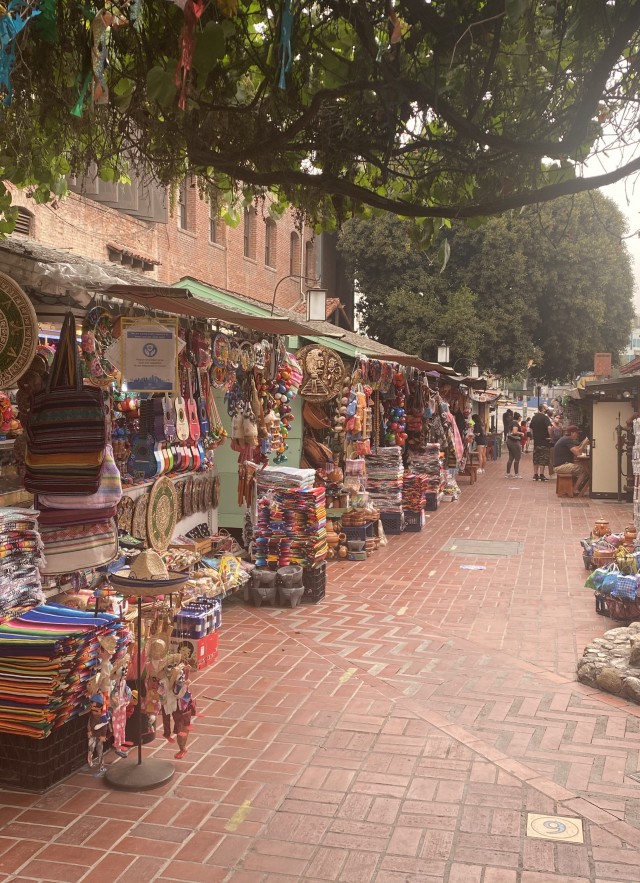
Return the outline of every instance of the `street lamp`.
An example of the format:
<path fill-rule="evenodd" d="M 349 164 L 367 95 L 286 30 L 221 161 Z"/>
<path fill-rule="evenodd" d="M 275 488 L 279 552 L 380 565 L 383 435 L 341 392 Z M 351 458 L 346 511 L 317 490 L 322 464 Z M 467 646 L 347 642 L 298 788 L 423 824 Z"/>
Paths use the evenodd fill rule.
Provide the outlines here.
<path fill-rule="evenodd" d="M 459 357 L 452 366 L 455 370 L 457 363 L 461 361 L 469 362 L 469 373 L 468 375 L 470 379 L 479 379 L 479 367 L 475 361 L 467 357 Z"/>
<path fill-rule="evenodd" d="M 274 289 L 270 312 L 272 316 L 273 314 L 275 306 L 277 293 L 281 284 L 286 281 L 291 280 L 313 284 L 320 281 L 316 279 L 297 274 L 287 274 L 280 278 L 277 282 Z M 321 317 L 324 321 L 326 318 L 326 313 Z M 320 291 L 320 289 L 314 289 L 314 291 Z M 325 303 L 326 301 L 326 290 L 325 292 Z"/>
<path fill-rule="evenodd" d="M 307 290 L 306 306 L 307 304 L 307 321 L 326 321 L 326 312 L 327 290 L 318 288 L 311 288 Z"/>

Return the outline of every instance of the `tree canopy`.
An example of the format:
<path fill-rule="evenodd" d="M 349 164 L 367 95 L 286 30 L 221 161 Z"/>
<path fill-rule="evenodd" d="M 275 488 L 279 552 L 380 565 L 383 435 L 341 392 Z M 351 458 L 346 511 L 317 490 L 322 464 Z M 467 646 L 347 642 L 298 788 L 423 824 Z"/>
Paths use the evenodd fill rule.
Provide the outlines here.
<path fill-rule="evenodd" d="M 633 314 L 633 277 L 629 253 L 623 240 L 627 222 L 615 204 L 598 192 L 560 199 L 539 208 L 532 207 L 493 218 L 473 230 L 457 222 L 445 234 L 451 246 L 447 268 L 441 272 L 436 243 L 429 251 L 413 246 L 408 223 L 394 216 L 351 220 L 344 225 L 338 246 L 355 274 L 362 297 L 359 311 L 369 334 L 392 346 L 433 360 L 438 339 L 445 339 L 450 346 L 452 362 L 463 356 L 477 360 L 482 368 L 506 376 L 522 374 L 529 359 L 536 361 L 531 374 L 545 380 L 565 380 L 592 368 L 594 351 L 618 353 L 628 342 Z M 460 371 L 468 369 L 468 363 L 460 362 Z"/>
<path fill-rule="evenodd" d="M 392 0 L 329 0 L 307 3 L 296 0 L 120 0 L 100 8 L 82 0 L 10 0 L 6 5 L 0 87 L 6 99 L 0 120 L 0 175 L 43 201 L 65 191 L 65 176 L 93 169 L 109 181 L 139 172 L 168 185 L 191 173 L 213 187 L 222 206 L 237 211 L 236 193 L 247 201 L 267 188 L 275 193 L 274 212 L 291 202 L 327 229 L 348 216 L 384 210 L 419 220 L 425 242 L 432 238 L 435 220 L 483 216 L 600 186 L 640 169 L 640 158 L 633 158 L 612 172 L 587 179 L 580 176 L 582 161 L 602 148 L 600 137 L 606 128 L 610 143 L 636 143 L 640 54 L 640 4 L 631 0 Z"/>

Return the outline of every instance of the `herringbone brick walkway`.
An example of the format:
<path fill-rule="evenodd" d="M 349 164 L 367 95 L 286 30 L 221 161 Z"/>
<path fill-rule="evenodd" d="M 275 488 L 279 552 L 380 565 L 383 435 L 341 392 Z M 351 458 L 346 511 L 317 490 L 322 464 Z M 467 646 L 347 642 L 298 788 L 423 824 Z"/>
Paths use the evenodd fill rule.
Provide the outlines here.
<path fill-rule="evenodd" d="M 557 500 L 552 484 L 505 481 L 500 460 L 460 499 L 432 514 L 427 531 L 391 538 L 389 546 L 365 563 L 331 565 L 329 594 L 320 605 L 292 610 L 253 609 L 237 601 L 225 610 L 219 662 L 197 678 L 197 691 L 206 716 L 197 720 L 189 752 L 173 781 L 158 792 L 130 794 L 109 791 L 103 781 L 82 772 L 42 797 L 0 791 L 0 881 L 186 881 L 256 883 L 333 882 L 356 883 L 615 883 L 640 880 L 640 784 L 628 776 L 640 768 L 640 708 L 578 685 L 573 672 L 584 644 L 613 624 L 595 614 L 577 542 L 601 513 L 622 528 L 631 516 L 627 505 Z M 583 818 L 585 844 L 557 843 L 525 837 L 527 811 Z M 441 550 L 454 538 L 518 542 L 522 552 L 512 557 L 468 557 Z M 158 742 L 157 755 L 171 757 L 174 751 Z M 482 565 L 486 570 L 460 569 L 465 564 Z"/>

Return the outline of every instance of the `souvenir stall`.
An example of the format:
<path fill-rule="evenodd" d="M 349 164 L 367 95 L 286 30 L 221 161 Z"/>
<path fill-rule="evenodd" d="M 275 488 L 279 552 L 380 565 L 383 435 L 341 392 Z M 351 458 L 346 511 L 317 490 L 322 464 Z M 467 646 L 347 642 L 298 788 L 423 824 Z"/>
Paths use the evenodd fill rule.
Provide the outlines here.
<path fill-rule="evenodd" d="M 215 513 L 221 487 L 214 454 L 229 434 L 238 458 L 238 497 L 250 503 L 251 470 L 284 459 L 292 402 L 302 375 L 277 330 L 304 330 L 287 321 L 258 333 L 231 322 L 238 314 L 212 317 L 226 328 L 212 331 L 208 320 L 216 308 L 201 302 L 150 297 L 161 316 L 122 307 L 122 298 L 143 304 L 146 292 L 117 291 L 118 302 L 108 295 L 85 311 L 73 308 L 39 338 L 38 318 L 27 295 L 7 277 L 0 277 L 0 311 L 16 335 L 0 343 L 0 367 L 5 399 L 15 403 L 5 419 L 13 472 L 32 508 L 3 508 L 1 518 L 3 549 L 0 581 L 0 767 L 11 783 L 41 791 L 87 762 L 101 776 L 107 748 L 124 758 L 134 745 L 155 739 L 158 725 L 183 758 L 187 750 L 184 719 L 191 700 L 189 674 L 216 660 L 222 598 L 247 584 L 252 565 L 238 556 L 236 547 L 216 527 Z M 313 492 L 314 506 L 304 510 L 297 528 L 295 555 L 314 565 L 323 560 L 323 493 Z M 305 525 L 313 520 L 317 543 L 314 551 L 304 548 Z M 227 414 L 221 418 L 213 390 L 223 395 Z M 147 788 L 153 784 L 153 765 L 145 764 Z M 135 638 L 138 652 L 130 656 L 126 646 Z"/>

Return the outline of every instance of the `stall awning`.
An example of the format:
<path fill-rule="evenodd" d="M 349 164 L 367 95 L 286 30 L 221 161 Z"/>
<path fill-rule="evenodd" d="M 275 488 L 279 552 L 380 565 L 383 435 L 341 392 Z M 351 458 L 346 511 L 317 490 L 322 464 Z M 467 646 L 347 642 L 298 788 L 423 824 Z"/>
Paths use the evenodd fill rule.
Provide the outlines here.
<path fill-rule="evenodd" d="M 146 307 L 150 309 L 192 318 L 200 320 L 219 321 L 264 333 L 295 336 L 307 336 L 312 332 L 308 326 L 288 318 L 254 315 L 237 310 L 232 310 L 215 303 L 210 300 L 196 297 L 186 288 L 176 287 L 123 285 L 113 285 L 108 288 L 105 293 Z"/>
<path fill-rule="evenodd" d="M 372 353 L 367 354 L 371 358 L 383 361 L 395 362 L 400 365 L 407 367 L 412 367 L 422 371 L 435 371 L 439 373 L 447 375 L 455 373 L 452 368 L 436 363 L 424 360 L 419 357 L 401 353 L 388 354 Z"/>

